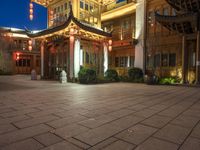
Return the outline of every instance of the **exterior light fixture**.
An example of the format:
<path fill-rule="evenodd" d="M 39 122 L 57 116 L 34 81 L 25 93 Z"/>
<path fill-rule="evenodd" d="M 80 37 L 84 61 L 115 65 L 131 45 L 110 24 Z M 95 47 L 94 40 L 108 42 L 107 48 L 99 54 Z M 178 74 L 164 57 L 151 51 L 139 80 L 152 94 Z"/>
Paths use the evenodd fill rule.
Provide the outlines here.
<path fill-rule="evenodd" d="M 29 18 L 32 22 L 33 18 L 33 4 L 34 3 L 30 2 L 29 7 Z"/>
<path fill-rule="evenodd" d="M 28 42 L 28 50 L 31 51 L 32 51 L 32 42 L 31 38 Z"/>
<path fill-rule="evenodd" d="M 16 60 L 19 60 L 19 55 L 21 54 L 17 53 L 16 54 Z"/>
<path fill-rule="evenodd" d="M 112 41 L 111 38 L 108 42 L 108 49 L 110 53 L 112 50 Z"/>

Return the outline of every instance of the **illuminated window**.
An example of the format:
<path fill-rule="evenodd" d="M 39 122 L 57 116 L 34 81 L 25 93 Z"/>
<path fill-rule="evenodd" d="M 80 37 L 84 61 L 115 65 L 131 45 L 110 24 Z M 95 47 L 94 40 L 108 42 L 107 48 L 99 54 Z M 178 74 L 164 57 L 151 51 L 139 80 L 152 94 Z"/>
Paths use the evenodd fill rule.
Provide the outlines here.
<path fill-rule="evenodd" d="M 80 8 L 83 9 L 84 9 L 84 2 L 82 1 L 80 1 Z"/>
<path fill-rule="evenodd" d="M 89 8 L 89 7 L 87 3 L 85 3 L 85 10 L 87 10 L 88 12 Z"/>
<path fill-rule="evenodd" d="M 64 6 L 65 6 L 65 10 L 67 10 L 67 3 L 65 3 Z"/>

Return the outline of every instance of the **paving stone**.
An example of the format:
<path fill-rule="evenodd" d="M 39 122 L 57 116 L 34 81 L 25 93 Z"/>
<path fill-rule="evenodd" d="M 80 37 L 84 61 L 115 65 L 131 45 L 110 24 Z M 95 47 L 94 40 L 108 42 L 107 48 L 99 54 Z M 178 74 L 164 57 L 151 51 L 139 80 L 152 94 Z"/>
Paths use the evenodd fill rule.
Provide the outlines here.
<path fill-rule="evenodd" d="M 151 135 L 157 131 L 157 129 L 150 127 L 139 124 L 137 125 L 136 125 L 114 136 L 124 141 L 126 141 L 130 143 L 132 143 L 136 145 L 140 144 L 141 143 L 146 139 L 151 136 Z"/>
<path fill-rule="evenodd" d="M 126 116 L 134 112 L 136 112 L 131 110 L 125 109 L 120 109 L 120 110 L 109 113 L 109 115 L 113 116 L 117 118 L 122 118 L 120 117 Z"/>
<path fill-rule="evenodd" d="M 81 148 L 79 148 L 76 146 L 66 141 L 61 142 L 50 146 L 43 149 L 41 150 L 81 150 Z"/>
<path fill-rule="evenodd" d="M 82 149 L 87 149 L 91 147 L 91 146 L 87 144 L 77 140 L 73 138 L 68 138 L 67 141 L 77 146 Z"/>
<path fill-rule="evenodd" d="M 0 125 L 7 124 L 19 121 L 28 119 L 31 118 L 25 115 L 21 115 L 19 116 L 8 118 L 6 118 L 0 119 Z"/>
<path fill-rule="evenodd" d="M 13 124 L 19 128 L 23 128 L 32 126 L 43 123 L 50 121 L 60 119 L 58 117 L 50 115 L 46 116 L 38 117 L 34 118 L 25 120 L 17 122 L 16 122 Z"/>
<path fill-rule="evenodd" d="M 59 137 L 51 133 L 45 133 L 34 137 L 34 139 L 35 139 L 41 143 L 46 146 L 52 145 L 59 142 L 63 140 L 64 139 L 62 139 Z"/>
<path fill-rule="evenodd" d="M 200 119 L 200 118 L 188 116 L 182 115 L 176 118 L 172 121 L 170 123 L 172 124 L 179 125 L 183 127 L 185 127 L 189 129 L 192 129 L 197 123 Z"/>
<path fill-rule="evenodd" d="M 179 144 L 181 144 L 185 139 L 188 135 L 190 131 L 189 129 L 188 129 L 180 126 L 169 124 L 157 132 L 154 136 L 159 138 L 162 139 L 166 140 Z"/>
<path fill-rule="evenodd" d="M 110 122 L 117 119 L 115 118 L 117 117 L 114 117 L 110 115 L 104 115 L 94 118 L 87 119 L 78 123 L 79 124 L 80 124 L 89 128 L 95 128 L 104 124 Z"/>
<path fill-rule="evenodd" d="M 75 136 L 84 132 L 88 131 L 89 129 L 83 126 L 75 124 L 71 124 L 73 125 L 64 126 L 66 127 L 59 128 L 55 130 L 55 134 L 65 139 L 67 139 L 71 137 Z"/>
<path fill-rule="evenodd" d="M 44 147 L 43 145 L 42 145 L 38 142 L 33 139 L 27 139 L 25 140 L 11 144 L 2 148 L 1 150 L 38 150 Z"/>
<path fill-rule="evenodd" d="M 131 150 L 136 146 L 129 143 L 122 141 L 119 140 L 115 142 L 104 148 L 102 149 L 105 150 Z"/>
<path fill-rule="evenodd" d="M 108 145 L 109 145 L 114 142 L 118 140 L 119 139 L 117 139 L 113 137 L 112 137 L 110 138 L 109 138 L 97 144 L 90 148 L 88 149 L 91 150 L 99 150 L 104 148 Z"/>
<path fill-rule="evenodd" d="M 200 139 L 189 137 L 183 145 L 181 146 L 180 150 L 200 150 Z"/>
<path fill-rule="evenodd" d="M 191 134 L 191 136 L 195 137 L 200 139 L 200 123 L 197 124 L 197 125 L 193 130 Z"/>
<path fill-rule="evenodd" d="M 64 118 L 53 121 L 48 122 L 47 124 L 55 128 L 58 128 L 72 124 L 86 119 L 89 119 L 83 116 L 77 115 L 76 116 Z"/>
<path fill-rule="evenodd" d="M 176 145 L 176 144 L 165 141 L 159 139 L 153 138 L 152 137 L 150 138 L 140 145 L 135 148 L 134 150 L 178 150 L 178 145 Z"/>
<path fill-rule="evenodd" d="M 144 109 L 144 110 L 139 111 L 135 113 L 134 114 L 134 115 L 139 116 L 146 118 L 147 118 L 158 112 L 157 110 L 148 109 Z"/>
<path fill-rule="evenodd" d="M 142 124 L 148 125 L 153 127 L 160 128 L 161 128 L 167 124 L 171 119 L 170 117 L 155 115 L 143 121 Z"/>
<path fill-rule="evenodd" d="M 75 136 L 75 138 L 88 144 L 89 145 L 93 146 L 98 143 L 112 136 L 117 133 L 121 130 L 119 127 L 108 124 L 106 125 L 105 125 L 92 129 L 87 132 L 85 132 L 77 136 Z"/>
<path fill-rule="evenodd" d="M 18 129 L 11 124 L 2 124 L 4 125 L 0 125 L 0 134 L 1 134 L 12 131 L 13 131 Z"/>
<path fill-rule="evenodd" d="M 1 146 L 15 142 L 21 140 L 31 137 L 32 137 L 39 134 L 50 131 L 51 130 L 53 129 L 48 126 L 42 124 L 40 125 L 31 127 L 27 128 L 26 128 L 12 132 L 11 132 L 4 134 L 0 135 L 0 146 Z"/>

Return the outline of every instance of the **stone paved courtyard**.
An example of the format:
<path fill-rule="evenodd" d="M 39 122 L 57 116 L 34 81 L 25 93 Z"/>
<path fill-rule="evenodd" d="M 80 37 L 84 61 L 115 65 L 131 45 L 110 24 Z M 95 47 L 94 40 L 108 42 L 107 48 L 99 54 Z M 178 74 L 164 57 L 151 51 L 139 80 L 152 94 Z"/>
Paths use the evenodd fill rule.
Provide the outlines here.
<path fill-rule="evenodd" d="M 30 81 L 29 76 L 0 76 L 0 149 L 4 150 L 78 150 L 85 149 L 94 150 L 98 149 L 113 150 L 200 150 L 200 88 L 169 86 L 149 86 L 141 84 L 119 83 L 112 84 L 90 85 L 68 84 L 62 85 L 54 81 Z"/>

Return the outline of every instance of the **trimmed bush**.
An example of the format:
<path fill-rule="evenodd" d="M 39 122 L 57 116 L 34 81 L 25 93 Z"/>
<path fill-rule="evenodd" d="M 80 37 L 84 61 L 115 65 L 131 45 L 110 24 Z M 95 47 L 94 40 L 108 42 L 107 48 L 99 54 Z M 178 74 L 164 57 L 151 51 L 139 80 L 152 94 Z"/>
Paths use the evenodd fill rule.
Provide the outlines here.
<path fill-rule="evenodd" d="M 143 82 L 143 71 L 139 68 L 132 68 L 128 70 L 128 75 L 129 79 L 133 82 Z"/>
<path fill-rule="evenodd" d="M 96 71 L 92 69 L 85 68 L 81 68 L 78 74 L 79 81 L 82 85 L 83 84 L 95 83 L 97 78 L 96 75 Z"/>
<path fill-rule="evenodd" d="M 108 80 L 113 82 L 114 80 L 115 82 L 119 81 L 119 77 L 117 71 L 113 69 L 108 69 L 105 73 L 105 78 Z"/>
<path fill-rule="evenodd" d="M 160 84 L 168 85 L 173 84 L 181 82 L 175 77 L 164 77 L 159 80 L 159 84 Z"/>

